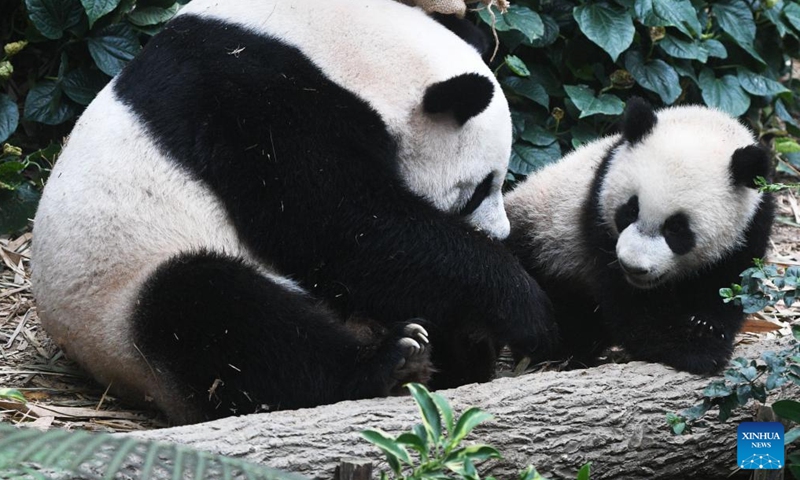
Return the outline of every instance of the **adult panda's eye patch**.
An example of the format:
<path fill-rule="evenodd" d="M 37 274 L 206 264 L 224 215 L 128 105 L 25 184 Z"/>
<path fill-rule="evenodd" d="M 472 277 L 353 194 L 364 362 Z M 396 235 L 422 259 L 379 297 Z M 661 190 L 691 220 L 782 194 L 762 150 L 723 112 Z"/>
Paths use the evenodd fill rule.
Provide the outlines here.
<path fill-rule="evenodd" d="M 472 195 L 465 205 L 459 210 L 458 215 L 463 216 L 469 215 L 475 211 L 490 193 L 492 188 L 494 176 L 494 173 L 489 173 L 476 187 Z"/>
<path fill-rule="evenodd" d="M 620 233 L 631 224 L 637 220 L 639 215 L 639 203 L 637 195 L 633 195 L 629 199 L 627 203 L 618 208 L 615 214 L 614 219 L 617 230 Z"/>

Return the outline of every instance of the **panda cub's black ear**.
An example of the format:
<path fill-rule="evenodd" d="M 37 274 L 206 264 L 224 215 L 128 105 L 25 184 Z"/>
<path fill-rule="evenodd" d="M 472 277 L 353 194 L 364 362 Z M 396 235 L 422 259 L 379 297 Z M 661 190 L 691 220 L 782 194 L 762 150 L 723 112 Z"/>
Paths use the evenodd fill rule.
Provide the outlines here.
<path fill-rule="evenodd" d="M 425 112 L 430 114 L 451 113 L 457 122 L 462 126 L 470 119 L 484 111 L 489 106 L 494 94 L 494 84 L 486 77 L 477 73 L 466 73 L 451 78 L 447 80 L 430 85 L 425 92 L 423 100 L 423 107 Z"/>
<path fill-rule="evenodd" d="M 657 122 L 657 118 L 655 112 L 650 104 L 644 100 L 638 97 L 632 97 L 627 102 L 624 113 L 622 129 L 624 139 L 629 143 L 633 145 L 639 142 L 653 130 Z"/>
<path fill-rule="evenodd" d="M 755 178 L 760 176 L 768 179 L 771 169 L 771 162 L 769 152 L 763 147 L 759 145 L 750 145 L 735 150 L 731 158 L 730 169 L 734 185 L 752 188 L 757 188 L 755 182 Z"/>

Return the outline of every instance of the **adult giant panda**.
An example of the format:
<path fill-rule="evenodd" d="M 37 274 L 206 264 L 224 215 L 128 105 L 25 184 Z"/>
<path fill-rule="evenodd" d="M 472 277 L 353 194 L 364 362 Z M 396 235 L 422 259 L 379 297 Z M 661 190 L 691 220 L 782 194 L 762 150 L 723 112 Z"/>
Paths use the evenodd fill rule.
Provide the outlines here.
<path fill-rule="evenodd" d="M 507 195 L 505 201 L 512 228 L 508 242 L 552 299 L 565 354 L 587 363 L 609 344 L 622 345 L 632 358 L 664 363 L 688 372 L 707 373 L 723 368 L 731 353 L 733 340 L 743 321 L 742 309 L 722 302 L 717 290 L 737 281 L 740 273 L 765 252 L 773 215 L 773 199 L 755 189 L 754 177 L 767 175 L 771 169 L 768 154 L 756 145 L 753 135 L 735 119 L 712 109 L 696 106 L 669 107 L 656 113 L 643 100 L 633 99 L 627 105 L 621 132 L 589 143 L 532 176 Z"/>
<path fill-rule="evenodd" d="M 520 353 L 532 353 L 553 340 L 549 304 L 534 280 L 499 242 L 510 230 L 500 194 L 512 142 L 510 116 L 502 91 L 476 50 L 421 11 L 390 0 L 193 0 L 98 96 L 77 123 L 45 189 L 35 221 L 33 284 L 43 324 L 60 346 L 104 384 L 130 399 L 151 398 L 174 422 L 182 423 L 263 409 L 294 408 L 386 394 L 403 381 L 424 380 L 430 371 L 425 345 L 429 335 L 433 348 L 434 386 L 450 386 L 492 377 L 495 346 L 509 344 Z M 344 318 L 369 318 L 388 332 L 377 341 L 365 340 L 344 326 Z M 421 316 L 428 332 L 407 320 Z"/>

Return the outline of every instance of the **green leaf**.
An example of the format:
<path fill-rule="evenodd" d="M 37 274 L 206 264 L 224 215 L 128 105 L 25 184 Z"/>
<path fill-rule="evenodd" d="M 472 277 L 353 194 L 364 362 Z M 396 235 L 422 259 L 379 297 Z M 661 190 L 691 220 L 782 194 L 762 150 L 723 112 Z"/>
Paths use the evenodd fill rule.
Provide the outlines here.
<path fill-rule="evenodd" d="M 89 20 L 89 26 L 92 27 L 95 21 L 114 10 L 119 4 L 121 0 L 81 0 L 81 2 Z"/>
<path fill-rule="evenodd" d="M 175 4 L 168 8 L 150 7 L 139 8 L 139 6 L 127 15 L 129 21 L 133 24 L 137 26 L 143 27 L 161 24 L 172 18 L 178 12 L 178 5 Z"/>
<path fill-rule="evenodd" d="M 580 118 L 582 118 L 597 114 L 618 115 L 622 113 L 624 109 L 624 103 L 616 96 L 609 94 L 603 94 L 596 96 L 590 88 L 584 85 L 579 85 L 573 86 L 565 84 L 564 89 L 577 108 L 581 111 Z"/>
<path fill-rule="evenodd" d="M 800 402 L 793 400 L 781 400 L 773 403 L 772 408 L 776 415 L 796 423 L 800 423 Z"/>
<path fill-rule="evenodd" d="M 19 121 L 19 112 L 17 104 L 8 96 L 5 94 L 0 94 L 0 143 L 5 141 L 16 131 Z"/>
<path fill-rule="evenodd" d="M 794 442 L 795 441 L 799 438 L 800 438 L 800 427 L 794 427 L 794 428 L 785 433 L 784 439 L 784 443 L 787 445 Z"/>
<path fill-rule="evenodd" d="M 740 85 L 738 78 L 732 75 L 726 75 L 719 79 L 715 77 L 713 71 L 704 68 L 699 77 L 698 82 L 702 92 L 702 96 L 706 104 L 709 106 L 717 108 L 733 116 L 740 116 L 744 114 L 750 106 L 750 98 Z"/>
<path fill-rule="evenodd" d="M 589 480 L 590 478 L 590 472 L 591 462 L 588 462 L 582 466 L 577 475 L 576 480 Z"/>
<path fill-rule="evenodd" d="M 445 427 L 448 433 L 452 433 L 454 426 L 454 414 L 452 408 L 449 403 L 444 397 L 437 393 L 431 393 L 431 397 L 439 411 L 442 417 L 445 421 Z"/>
<path fill-rule="evenodd" d="M 704 389 L 703 394 L 705 397 L 712 398 L 717 398 L 726 397 L 732 394 L 732 390 L 724 381 L 718 380 L 712 382 Z"/>
<path fill-rule="evenodd" d="M 708 401 L 704 401 L 703 403 L 696 405 L 685 410 L 681 414 L 685 420 L 690 421 L 696 420 L 701 417 L 711 408 L 712 404 Z"/>
<path fill-rule="evenodd" d="M 382 450 L 388 457 L 391 456 L 404 462 L 410 464 L 411 460 L 406 449 L 393 438 L 383 431 L 376 429 L 368 429 L 361 432 L 362 437 Z"/>
<path fill-rule="evenodd" d="M 796 153 L 800 152 L 800 146 L 794 139 L 786 137 L 779 137 L 775 139 L 775 150 L 779 153 L 785 154 L 792 153 Z"/>
<path fill-rule="evenodd" d="M 119 73 L 126 63 L 132 59 L 141 49 L 141 45 L 136 35 L 128 25 L 123 23 L 110 25 L 100 30 L 88 39 L 89 52 L 100 70 L 112 77 Z"/>
<path fill-rule="evenodd" d="M 525 42 L 526 45 L 536 48 L 542 48 L 553 44 L 558 38 L 560 30 L 559 24 L 551 16 L 544 14 L 539 14 L 544 27 L 544 33 L 539 37 Z"/>
<path fill-rule="evenodd" d="M 78 112 L 78 107 L 63 97 L 63 93 L 59 83 L 51 80 L 44 80 L 35 85 L 28 93 L 25 103 L 24 110 L 24 116 L 26 120 L 34 121 L 49 125 L 58 125 L 74 117 Z"/>
<path fill-rule="evenodd" d="M 439 412 L 436 405 L 429 392 L 423 385 L 415 383 L 409 383 L 407 387 L 416 402 L 421 414 L 422 418 L 430 443 L 434 445 L 438 445 L 441 438 L 441 420 Z"/>
<path fill-rule="evenodd" d="M 506 20 L 506 15 L 500 14 L 496 7 L 492 6 L 488 6 L 478 10 L 478 16 L 484 23 L 501 32 L 506 32 L 514 29 Z"/>
<path fill-rule="evenodd" d="M 754 42 L 756 35 L 756 24 L 751 10 L 744 0 L 720 0 L 711 3 L 712 11 L 723 31 L 730 35 L 736 43 L 761 63 L 765 63 L 759 54 L 754 50 Z"/>
<path fill-rule="evenodd" d="M 61 38 L 65 30 L 79 23 L 84 12 L 83 8 L 79 0 L 25 0 L 25 4 L 29 18 L 37 30 L 45 37 L 49 39 L 54 40 Z"/>
<path fill-rule="evenodd" d="M 702 63 L 706 63 L 708 56 L 708 51 L 695 41 L 687 41 L 668 34 L 657 45 L 664 50 L 664 52 L 673 57 L 700 61 Z"/>
<path fill-rule="evenodd" d="M 553 163 L 561 158 L 561 150 L 559 144 L 556 142 L 546 147 L 535 147 L 523 141 L 516 141 L 512 147 L 512 152 L 508 170 L 515 175 L 525 176 L 537 170 L 550 163 Z"/>
<path fill-rule="evenodd" d="M 524 34 L 529 41 L 540 38 L 545 34 L 545 28 L 543 22 L 538 13 L 535 12 L 529 8 L 512 3 L 504 16 L 507 23 L 512 29 L 519 31 Z"/>
<path fill-rule="evenodd" d="M 7 399 L 21 403 L 26 404 L 27 400 L 23 394 L 19 390 L 15 389 L 7 388 L 0 388 L 0 398 Z"/>
<path fill-rule="evenodd" d="M 64 92 L 70 99 L 81 105 L 87 105 L 94 99 L 97 94 L 108 82 L 109 78 L 100 72 L 86 68 L 79 68 L 66 74 L 61 85 Z"/>
<path fill-rule="evenodd" d="M 740 67 L 737 70 L 737 77 L 743 89 L 752 95 L 763 96 L 776 95 L 790 91 L 780 83 L 751 71 Z"/>
<path fill-rule="evenodd" d="M 407 445 L 417 451 L 420 455 L 425 462 L 428 457 L 428 452 L 427 443 L 421 438 L 417 435 L 412 433 L 407 432 L 402 434 L 397 437 L 396 442 L 405 445 Z"/>
<path fill-rule="evenodd" d="M 782 13 L 789 22 L 796 30 L 800 30 L 800 5 L 794 2 L 790 2 L 785 5 Z"/>
<path fill-rule="evenodd" d="M 608 53 L 615 63 L 621 53 L 627 49 L 632 43 L 635 31 L 631 16 L 625 10 L 598 3 L 589 3 L 576 7 L 573 11 L 573 15 L 583 33 L 592 41 Z"/>
<path fill-rule="evenodd" d="M 657 93 L 665 104 L 672 104 L 680 95 L 682 91 L 680 85 L 679 77 L 676 71 L 670 66 L 662 60 L 653 60 L 648 63 L 644 63 L 642 55 L 638 50 L 632 50 L 625 55 L 625 66 L 639 85 L 646 89 Z"/>
<path fill-rule="evenodd" d="M 702 27 L 698 19 L 697 11 L 689 0 L 636 0 L 634 7 L 637 16 L 642 19 L 643 23 L 648 26 L 674 26 L 687 36 L 694 37 L 702 31 Z"/>
<path fill-rule="evenodd" d="M 526 129 L 520 134 L 520 138 L 537 146 L 548 146 L 557 141 L 557 137 L 553 134 L 538 125 L 526 125 Z"/>
<path fill-rule="evenodd" d="M 471 407 L 462 414 L 457 423 L 449 442 L 450 445 L 457 445 L 479 424 L 485 421 L 491 420 L 494 417 L 488 413 L 483 411 L 476 407 Z"/>
<path fill-rule="evenodd" d="M 519 76 L 526 77 L 530 76 L 530 71 L 522 60 L 518 57 L 514 55 L 507 55 L 505 58 L 505 63 L 509 68 L 514 73 Z"/>
<path fill-rule="evenodd" d="M 549 97 L 543 86 L 533 79 L 527 78 L 522 78 L 513 76 L 509 76 L 502 79 L 502 84 L 508 87 L 515 93 L 531 100 L 545 108 L 549 108 Z"/>
<path fill-rule="evenodd" d="M 28 224 L 28 219 L 33 218 L 41 194 L 29 184 L 26 182 L 13 191 L 4 190 L 0 189 L 0 234 L 7 234 L 14 233 L 25 228 Z"/>
<path fill-rule="evenodd" d="M 723 43 L 717 40 L 713 39 L 704 39 L 701 44 L 703 49 L 705 49 L 709 57 L 714 57 L 718 58 L 723 59 L 727 58 L 728 54 L 726 49 Z"/>

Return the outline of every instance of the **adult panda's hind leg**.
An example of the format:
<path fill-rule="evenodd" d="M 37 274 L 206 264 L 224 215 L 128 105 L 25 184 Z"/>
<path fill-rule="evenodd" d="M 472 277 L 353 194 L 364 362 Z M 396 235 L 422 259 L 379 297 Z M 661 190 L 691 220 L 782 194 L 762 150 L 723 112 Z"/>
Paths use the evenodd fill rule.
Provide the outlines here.
<path fill-rule="evenodd" d="M 431 371 L 426 331 L 415 324 L 401 324 L 376 341 L 359 340 L 320 302 L 284 278 L 263 273 L 239 259 L 215 253 L 202 252 L 180 255 L 160 266 L 142 288 L 133 316 L 136 347 L 147 361 L 169 396 L 154 395 L 161 399 L 160 406 L 174 422 L 185 423 L 256 411 L 307 407 L 344 400 L 388 395 L 407 381 L 427 381 Z"/>

